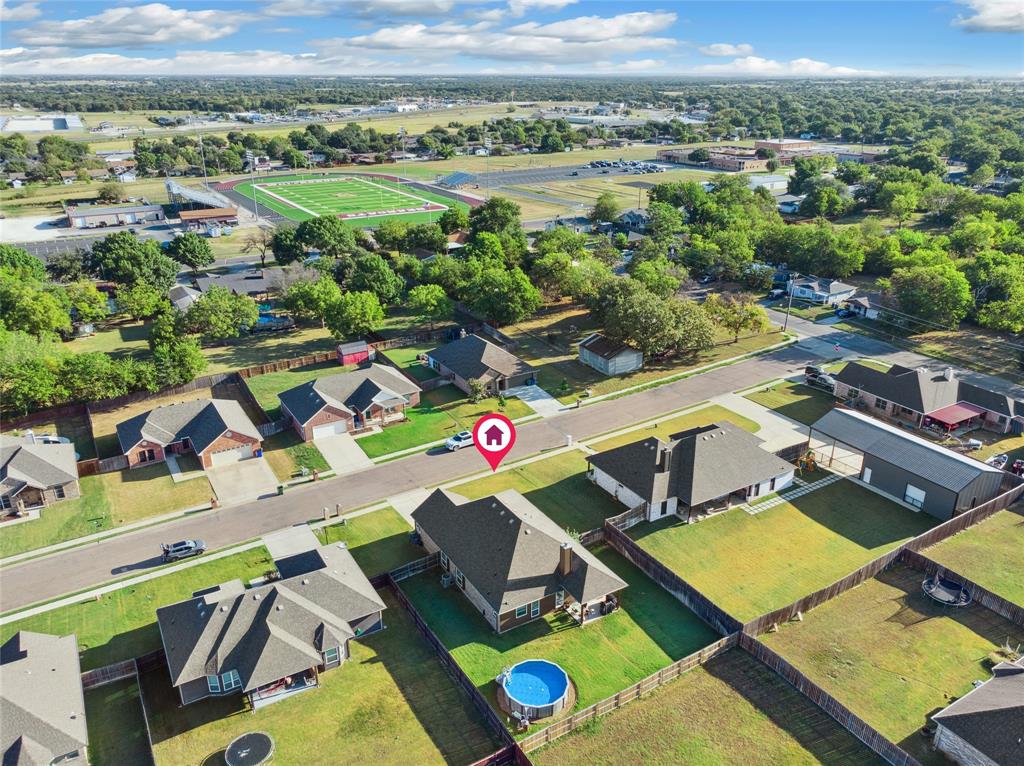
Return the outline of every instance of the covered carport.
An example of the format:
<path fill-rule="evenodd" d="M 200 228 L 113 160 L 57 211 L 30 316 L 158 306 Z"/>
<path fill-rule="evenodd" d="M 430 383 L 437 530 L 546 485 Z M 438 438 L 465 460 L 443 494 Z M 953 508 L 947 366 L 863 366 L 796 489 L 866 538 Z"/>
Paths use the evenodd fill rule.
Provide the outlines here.
<path fill-rule="evenodd" d="M 960 402 L 942 408 L 926 414 L 923 420 L 922 426 L 940 428 L 951 434 L 958 435 L 979 427 L 986 412 L 984 408 L 964 402 Z"/>

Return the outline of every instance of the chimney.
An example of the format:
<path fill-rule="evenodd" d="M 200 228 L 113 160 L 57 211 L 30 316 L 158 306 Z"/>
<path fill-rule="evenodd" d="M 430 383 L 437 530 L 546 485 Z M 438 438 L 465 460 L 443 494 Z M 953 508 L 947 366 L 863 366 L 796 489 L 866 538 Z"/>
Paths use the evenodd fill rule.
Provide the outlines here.
<path fill-rule="evenodd" d="M 570 542 L 563 542 L 560 547 L 559 554 L 558 574 L 564 577 L 570 574 L 572 566 L 571 562 L 572 558 L 572 546 Z"/>
<path fill-rule="evenodd" d="M 944 369 L 943 377 L 948 381 L 954 381 L 954 371 L 952 367 L 948 367 Z"/>
<path fill-rule="evenodd" d="M 660 473 L 664 473 L 669 471 L 671 460 L 671 449 L 666 448 L 659 451 L 657 466 L 656 470 Z"/>
<path fill-rule="evenodd" d="M 34 431 L 30 429 L 26 429 L 24 432 L 25 442 L 33 444 L 36 442 Z"/>

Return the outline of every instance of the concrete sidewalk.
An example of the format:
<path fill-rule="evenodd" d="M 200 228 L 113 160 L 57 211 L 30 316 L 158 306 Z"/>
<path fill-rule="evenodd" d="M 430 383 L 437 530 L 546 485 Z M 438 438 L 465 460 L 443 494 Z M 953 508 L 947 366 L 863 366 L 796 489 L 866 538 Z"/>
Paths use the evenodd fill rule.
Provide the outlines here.
<path fill-rule="evenodd" d="M 536 385 L 523 385 L 508 389 L 504 395 L 518 398 L 543 418 L 556 416 L 566 407 L 544 389 Z"/>

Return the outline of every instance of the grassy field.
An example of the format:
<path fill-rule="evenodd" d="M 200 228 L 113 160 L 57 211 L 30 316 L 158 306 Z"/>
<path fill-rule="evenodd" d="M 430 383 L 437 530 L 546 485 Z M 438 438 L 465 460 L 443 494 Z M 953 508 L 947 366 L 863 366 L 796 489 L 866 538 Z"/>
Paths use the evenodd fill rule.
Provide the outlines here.
<path fill-rule="evenodd" d="M 15 437 L 24 436 L 26 430 L 31 430 L 38 437 L 55 434 L 69 439 L 73 442 L 75 450 L 78 454 L 78 460 L 87 460 L 97 457 L 91 429 L 85 415 L 80 416 L 63 416 L 59 420 L 35 424 L 27 429 L 15 429 L 9 430 L 4 426 L 3 434 Z"/>
<path fill-rule="evenodd" d="M 700 426 L 727 421 L 751 433 L 756 433 L 760 427 L 757 423 L 719 405 L 711 405 L 695 411 L 674 417 L 613 437 L 587 444 L 596 451 L 602 451 L 648 438 L 654 436 L 667 441 L 672 434 Z"/>
<path fill-rule="evenodd" d="M 800 383 L 784 381 L 747 394 L 746 398 L 791 419 L 810 426 L 834 407 L 835 399 L 825 391 Z"/>
<path fill-rule="evenodd" d="M 82 497 L 61 501 L 41 510 L 39 518 L 3 528 L 0 538 L 0 558 L 40 548 L 175 511 L 208 503 L 213 494 L 209 481 L 204 477 L 178 483 L 174 483 L 164 463 L 135 469 L 79 478 Z"/>
<path fill-rule="evenodd" d="M 580 629 L 563 611 L 547 616 L 498 636 L 458 589 L 443 590 L 435 572 L 417 576 L 400 583 L 403 590 L 472 681 L 496 707 L 496 686 L 494 679 L 501 669 L 530 658 L 548 659 L 562 666 L 577 691 L 576 709 L 582 709 L 626 687 L 715 640 L 718 636 L 680 603 L 611 549 L 595 549 L 596 555 L 630 585 L 623 593 L 621 609 Z"/>
<path fill-rule="evenodd" d="M 148 322 L 127 320 L 116 320 L 97 324 L 98 330 L 95 334 L 74 339 L 67 344 L 68 350 L 78 353 L 101 352 L 118 358 L 128 356 L 145 359 L 150 353 L 148 342 L 150 331 Z"/>
<path fill-rule="evenodd" d="M 0 626 L 0 641 L 5 641 L 20 629 L 60 635 L 77 634 L 83 671 L 96 668 L 149 653 L 161 647 L 155 612 L 156 608 L 192 597 L 192 592 L 238 578 L 244 582 L 263 575 L 275 567 L 265 547 L 256 548 L 162 575 L 151 580 L 122 588 L 84 602 L 59 608 Z"/>
<path fill-rule="evenodd" d="M 761 639 L 849 708 L 924 764 L 949 764 L 941 754 L 930 752 L 930 740 L 918 734 L 930 715 L 972 689 L 971 681 L 989 679 L 992 656 L 1007 640 L 1013 645 L 1024 643 L 1024 630 L 976 604 L 962 609 L 948 609 L 928 599 L 920 589 L 923 573 L 898 565 L 806 614 L 802 623 L 786 623 L 778 633 L 764 635 Z"/>
<path fill-rule="evenodd" d="M 360 568 L 369 577 L 389 571 L 405 563 L 421 558 L 425 555 L 424 550 L 410 541 L 409 534 L 411 527 L 397 511 L 390 507 L 348 518 L 345 523 L 333 524 L 316 531 L 317 536 L 323 544 L 342 542 L 346 543 Z"/>
<path fill-rule="evenodd" d="M 356 442 L 370 458 L 448 438 L 458 432 L 470 429 L 479 417 L 492 412 L 501 412 L 512 420 L 532 414 L 532 410 L 518 398 L 508 398 L 503 406 L 497 398 L 486 398 L 475 404 L 458 389 L 451 385 L 446 385 L 432 391 L 422 393 L 420 403 L 406 410 L 407 420 L 386 427 L 381 432 L 358 438 Z"/>
<path fill-rule="evenodd" d="M 797 299 L 794 299 L 791 307 L 788 307 L 789 312 L 793 315 L 811 321 L 817 321 L 835 315 L 836 307 L 831 305 L 824 305 Z M 788 299 L 781 299 L 768 304 L 769 307 L 786 313 L 787 309 Z"/>
<path fill-rule="evenodd" d="M 30 184 L 20 189 L 10 189 L 0 190 L 0 213 L 7 217 L 61 215 L 63 211 L 61 204 L 64 200 L 73 204 L 95 200 L 102 185 L 112 182 L 93 181 L 91 182 L 78 182 L 68 185 L 54 183 L 46 185 Z M 168 202 L 164 177 L 143 179 L 122 185 L 122 195 L 126 198 L 144 198 L 154 204 L 164 204 Z"/>
<path fill-rule="evenodd" d="M 277 394 L 317 378 L 340 373 L 353 369 L 340 366 L 335 360 L 322 363 L 254 376 L 246 380 L 246 384 L 271 421 L 282 417 Z"/>
<path fill-rule="evenodd" d="M 934 525 L 935 518 L 910 511 L 848 481 L 843 480 L 751 516 L 738 507 L 694 524 L 686 524 L 674 515 L 660 522 L 639 524 L 628 531 L 638 544 L 736 618 L 745 621 L 788 604 L 800 597 L 832 583 L 867 562 Z"/>
<path fill-rule="evenodd" d="M 236 736 L 253 730 L 267 732 L 276 740 L 275 765 L 296 766 L 317 762 L 344 764 L 370 763 L 384 766 L 408 764 L 413 753 L 416 765 L 469 764 L 497 749 L 497 745 L 468 700 L 445 673 L 428 644 L 420 636 L 409 617 L 388 592 L 380 592 L 388 607 L 385 612 L 386 630 L 350 642 L 351 657 L 338 668 L 320 675 L 320 687 L 278 702 L 253 713 L 243 712 L 240 695 L 214 698 L 179 708 L 166 671 L 162 669 L 143 675 L 142 686 L 149 714 L 157 765 L 190 764 L 221 766 L 224 747 Z"/>
<path fill-rule="evenodd" d="M 437 378 L 438 374 L 418 358 L 420 354 L 425 354 L 442 345 L 440 341 L 395 348 L 382 352 L 392 363 L 420 382 Z"/>
<path fill-rule="evenodd" d="M 882 761 L 777 675 L 743 651 L 734 649 L 642 698 L 529 755 L 536 766 L 677 766 L 723 766 L 727 764 L 768 764 L 845 766 L 882 765 Z"/>
<path fill-rule="evenodd" d="M 605 518 L 624 512 L 626 508 L 586 478 L 587 464 L 582 453 L 575 450 L 534 462 L 453 487 L 451 491 L 471 499 L 476 499 L 509 489 L 517 490 L 555 522 L 567 530 L 582 532 L 602 526 Z"/>
<path fill-rule="evenodd" d="M 302 442 L 290 427 L 284 431 L 266 438 L 263 442 L 264 456 L 279 481 L 284 482 L 301 474 L 301 468 L 305 467 L 310 471 L 326 472 L 331 468 L 314 442 Z"/>
<path fill-rule="evenodd" d="M 133 677 L 99 687 L 85 692 L 86 717 L 89 737 L 89 761 L 92 766 L 144 766 L 153 762 L 147 737 L 138 683 Z"/>
<path fill-rule="evenodd" d="M 1001 596 L 1024 606 L 1024 508 L 1019 505 L 1000 511 L 984 521 L 948 538 L 923 552 L 926 556 Z"/>

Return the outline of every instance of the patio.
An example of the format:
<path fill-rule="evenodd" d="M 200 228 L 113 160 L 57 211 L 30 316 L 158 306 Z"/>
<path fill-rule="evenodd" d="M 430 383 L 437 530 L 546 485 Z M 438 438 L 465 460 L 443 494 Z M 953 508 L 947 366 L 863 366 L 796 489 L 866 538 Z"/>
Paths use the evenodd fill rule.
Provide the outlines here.
<path fill-rule="evenodd" d="M 319 688 L 319 677 L 314 667 L 300 674 L 288 676 L 256 689 L 248 695 L 253 710 L 258 710 L 271 704 L 312 689 Z"/>

